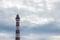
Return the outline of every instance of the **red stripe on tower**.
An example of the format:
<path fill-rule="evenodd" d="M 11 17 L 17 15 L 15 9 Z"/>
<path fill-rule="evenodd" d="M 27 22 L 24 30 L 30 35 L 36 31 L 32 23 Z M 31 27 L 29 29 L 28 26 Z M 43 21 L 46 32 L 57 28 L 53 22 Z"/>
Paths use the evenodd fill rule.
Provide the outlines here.
<path fill-rule="evenodd" d="M 16 22 L 16 26 L 19 26 L 19 22 Z"/>
<path fill-rule="evenodd" d="M 20 25 L 19 24 L 20 18 L 18 14 L 17 13 L 16 20 L 16 36 L 15 40 L 20 40 L 20 32 L 19 27 Z"/>

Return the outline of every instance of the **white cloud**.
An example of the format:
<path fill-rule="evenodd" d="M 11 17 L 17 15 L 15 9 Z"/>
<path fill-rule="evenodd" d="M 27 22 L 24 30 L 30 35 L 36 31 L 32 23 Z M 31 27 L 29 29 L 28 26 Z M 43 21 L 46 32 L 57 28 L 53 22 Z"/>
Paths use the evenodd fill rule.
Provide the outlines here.
<path fill-rule="evenodd" d="M 38 34 L 33 33 L 29 34 L 21 36 L 22 39 L 23 37 L 23 40 L 60 40 L 60 35 L 50 34 Z"/>
<path fill-rule="evenodd" d="M 23 39 L 28 40 L 36 40 L 40 39 L 41 36 L 36 34 L 29 34 L 21 37 L 23 37 Z"/>
<path fill-rule="evenodd" d="M 56 35 L 48 34 L 38 34 L 32 33 L 30 34 L 29 34 L 21 36 L 22 40 L 60 40 L 60 35 Z"/>
<path fill-rule="evenodd" d="M 58 15 L 60 14 L 57 12 L 57 13 L 54 11 L 54 12 L 51 12 L 51 10 L 53 10 L 53 9 L 55 10 L 53 5 L 54 2 L 57 2 L 60 1 L 60 0 L 48 0 L 46 2 L 47 3 L 47 7 L 46 8 L 48 8 L 48 10 L 50 11 L 50 14 L 49 13 L 41 13 L 41 12 L 44 12 L 43 6 L 44 7 L 44 4 L 41 2 L 41 0 L 38 0 L 38 1 L 37 0 L 26 0 L 24 1 L 24 0 L 3 0 L 0 3 L 1 10 L 0 10 L 1 13 L 0 13 L 0 24 L 8 25 L 11 26 L 11 25 L 15 25 L 15 22 L 17 22 L 15 21 L 15 17 L 17 13 L 20 11 L 21 12 L 21 10 L 19 10 L 19 9 L 23 9 L 24 11 L 23 11 L 24 13 L 19 13 L 21 15 L 21 25 L 26 26 L 30 28 L 30 27 L 32 28 L 32 27 L 35 27 L 36 26 L 36 24 L 43 25 L 43 24 L 47 24 L 51 22 L 55 22 L 55 21 L 58 22 L 56 25 L 58 26 L 60 26 L 59 24 L 60 24 L 60 21 L 59 21 L 60 19 L 56 20 L 59 16 Z M 26 38 L 22 40 L 25 40 L 26 39 L 26 40 L 39 40 L 39 39 L 46 39 L 46 40 L 49 39 L 49 40 L 60 40 L 60 35 L 58 36 L 57 35 L 44 35 L 44 36 L 39 34 L 28 34 L 28 35 L 24 35 L 23 38 Z M 8 34 L 8 33 L 0 33 L 0 40 L 15 40 L 13 38 L 11 38 L 12 36 L 11 34 Z M 18 9 L 15 9 L 15 7 L 18 8 Z M 5 8 L 5 9 L 2 9 L 2 8 Z M 33 12 L 33 13 L 30 13 L 30 12 Z M 1 11 L 1 10 L 3 10 Z M 14 11 L 14 10 L 16 10 Z M 43 16 L 41 17 L 41 16 Z M 56 17 L 56 19 L 55 18 Z M 6 36 L 6 35 L 8 35 Z M 46 36 L 48 36 L 46 37 Z M 47 11 L 47 10 L 46 10 Z M 21 14 L 22 14 L 22 15 Z M 57 16 L 56 15 L 57 15 Z M 3 38 L 4 38 L 4 39 Z"/>
<path fill-rule="evenodd" d="M 25 39 L 36 40 L 38 39 L 38 35 L 33 35 L 31 34 L 23 37 L 27 38 Z M 29 36 L 29 37 L 28 38 L 28 36 Z"/>
<path fill-rule="evenodd" d="M 28 25 L 28 23 L 30 23 L 30 25 L 34 26 L 35 24 L 40 24 L 40 25 L 43 25 L 43 24 L 48 24 L 48 23 L 53 22 L 55 21 L 54 17 L 51 17 L 51 15 L 53 14 L 53 15 L 56 15 L 57 14 L 51 13 L 49 14 L 49 13 L 40 13 L 40 12 L 37 12 L 43 9 L 37 8 L 39 6 L 40 7 L 40 5 L 43 6 L 43 4 L 42 3 L 40 4 L 40 3 L 39 4 L 37 0 L 33 0 L 33 1 L 35 1 L 35 2 L 32 3 L 31 5 L 28 6 L 28 5 L 23 4 L 23 1 L 20 0 L 20 1 L 17 0 L 13 2 L 12 0 L 11 1 L 9 0 L 8 2 L 7 0 L 1 2 L 3 5 L 1 5 L 1 7 L 5 7 L 6 6 L 6 7 L 13 7 L 14 6 L 18 7 L 17 7 L 22 9 L 23 8 L 22 12 L 23 11 L 22 13 L 19 13 L 21 16 L 23 16 L 23 17 L 21 17 L 21 20 L 23 25 Z M 20 11 L 21 12 L 21 10 L 19 10 L 18 11 L 16 10 L 16 12 L 14 11 L 15 10 L 15 8 L 14 9 L 11 8 L 11 9 L 8 9 L 8 10 L 2 10 L 2 12 L 4 12 L 4 15 L 1 13 L 2 14 L 2 17 L 0 16 L 1 20 L 2 23 L 4 21 L 4 23 L 7 23 L 8 25 L 16 25 L 14 24 L 15 23 L 15 17 L 17 13 Z M 51 4 L 49 5 L 49 10 L 50 10 L 50 6 L 52 8 L 54 7 Z M 33 12 L 33 13 L 30 13 L 30 12 Z M 27 23 L 24 23 L 24 22 L 27 22 Z M 32 4 L 34 4 L 34 6 Z M 21 1 L 21 3 L 20 2 Z M 17 2 L 15 3 L 15 2 Z M 4 5 L 6 5 L 4 6 Z M 10 10 L 8 11 L 8 10 Z M 34 14 L 32 15 L 32 14 Z M 8 15 L 6 16 L 6 15 Z M 27 15 L 25 16 L 25 15 Z M 29 16 L 29 15 L 31 15 Z M 41 16 L 43 16 L 41 17 Z M 44 17 L 44 16 L 46 16 Z M 49 16 L 47 17 L 47 16 Z M 32 1 L 32 0 L 31 0 Z M 40 1 L 40 0 L 39 1 Z M 37 2 L 36 1 L 37 1 Z M 48 2 L 47 2 L 48 3 Z M 51 2 L 50 2 L 51 3 Z M 28 3 L 29 4 L 29 3 Z M 32 5 L 32 6 L 31 5 Z M 24 9 L 25 9 L 25 10 Z M 21 14 L 22 14 L 22 15 Z M 39 16 L 38 16 L 39 15 Z M 9 24 L 8 24 L 9 23 Z M 23 23 L 24 23 L 24 24 Z"/>
<path fill-rule="evenodd" d="M 31 0 L 34 2 L 38 3 L 42 1 L 43 0 L 37 0 L 39 1 L 35 0 Z"/>
<path fill-rule="evenodd" d="M 50 34 L 41 34 L 32 33 L 28 34 L 19 36 L 21 37 L 21 40 L 60 40 L 60 35 Z M 6 32 L 0 32 L 0 40 L 15 40 L 15 34 L 14 33 Z"/>
<path fill-rule="evenodd" d="M 41 11 L 42 10 L 41 8 L 43 8 L 43 6 L 42 6 L 44 3 L 41 3 L 41 0 L 38 0 L 38 1 L 37 0 L 31 0 L 31 2 L 29 0 L 28 1 L 26 0 L 26 1 L 23 0 L 22 2 L 21 0 L 14 0 L 13 2 L 12 0 L 3 0 L 0 5 L 0 7 L 4 7 L 5 8 L 17 7 L 18 9 L 25 8 L 31 11 L 37 12 L 36 11 Z M 48 4 L 47 6 L 50 5 Z M 27 6 L 26 4 L 28 4 Z M 41 10 L 38 9 L 41 9 Z M 25 2 L 25 4 L 24 3 Z M 49 9 L 49 7 L 48 8 Z M 23 1 L 24 1 L 24 2 Z M 38 8 L 39 7 L 39 8 Z"/>
<path fill-rule="evenodd" d="M 49 22 L 54 22 L 56 20 L 53 18 L 46 17 L 42 17 L 35 15 L 29 15 L 31 16 L 22 17 L 21 19 L 22 23 L 23 21 L 27 21 L 31 23 L 32 25 L 35 24 L 36 25 L 37 24 L 41 25 L 51 23 Z M 27 23 L 27 25 L 28 25 L 28 24 Z M 30 25 L 30 27 L 31 27 L 31 26 Z"/>
<path fill-rule="evenodd" d="M 51 37 L 50 35 L 50 40 L 60 40 L 60 35 L 52 35 Z"/>
<path fill-rule="evenodd" d="M 0 40 L 15 40 L 14 37 L 15 36 L 11 33 L 4 32 L 0 32 Z"/>

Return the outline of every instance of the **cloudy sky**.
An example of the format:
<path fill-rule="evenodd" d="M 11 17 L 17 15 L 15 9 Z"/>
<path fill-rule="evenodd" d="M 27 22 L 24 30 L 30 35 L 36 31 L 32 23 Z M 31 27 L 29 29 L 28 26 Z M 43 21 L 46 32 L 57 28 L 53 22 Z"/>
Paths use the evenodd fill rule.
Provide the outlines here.
<path fill-rule="evenodd" d="M 21 40 L 60 40 L 60 17 L 59 19 L 60 15 L 60 0 L 0 0 L 0 40 L 15 40 L 15 28 L 16 30 L 15 26 L 16 28 L 15 23 L 16 21 L 15 20 L 16 14 L 19 14 L 20 16 L 20 21 L 21 19 L 20 23 L 21 27 L 20 25 L 21 35 L 20 33 Z"/>

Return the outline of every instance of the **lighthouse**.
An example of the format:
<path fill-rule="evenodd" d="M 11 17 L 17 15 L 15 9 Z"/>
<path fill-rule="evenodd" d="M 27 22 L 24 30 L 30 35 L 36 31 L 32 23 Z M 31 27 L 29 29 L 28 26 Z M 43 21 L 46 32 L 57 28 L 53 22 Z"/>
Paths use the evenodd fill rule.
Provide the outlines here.
<path fill-rule="evenodd" d="M 20 21 L 19 23 L 20 19 L 20 18 L 18 14 L 17 13 L 15 20 L 16 18 L 16 36 L 15 40 L 20 40 L 20 28 L 19 30 L 20 26 Z"/>

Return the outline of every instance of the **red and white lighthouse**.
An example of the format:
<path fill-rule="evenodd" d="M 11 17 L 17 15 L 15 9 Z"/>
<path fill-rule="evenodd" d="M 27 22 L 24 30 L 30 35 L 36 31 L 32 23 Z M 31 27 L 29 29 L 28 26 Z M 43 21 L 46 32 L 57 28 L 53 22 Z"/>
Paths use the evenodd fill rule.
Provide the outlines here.
<path fill-rule="evenodd" d="M 15 40 L 20 40 L 20 26 L 19 28 L 20 24 L 19 26 L 20 22 L 19 23 L 20 19 L 20 18 L 18 14 L 17 13 L 16 20 L 16 36 Z"/>

